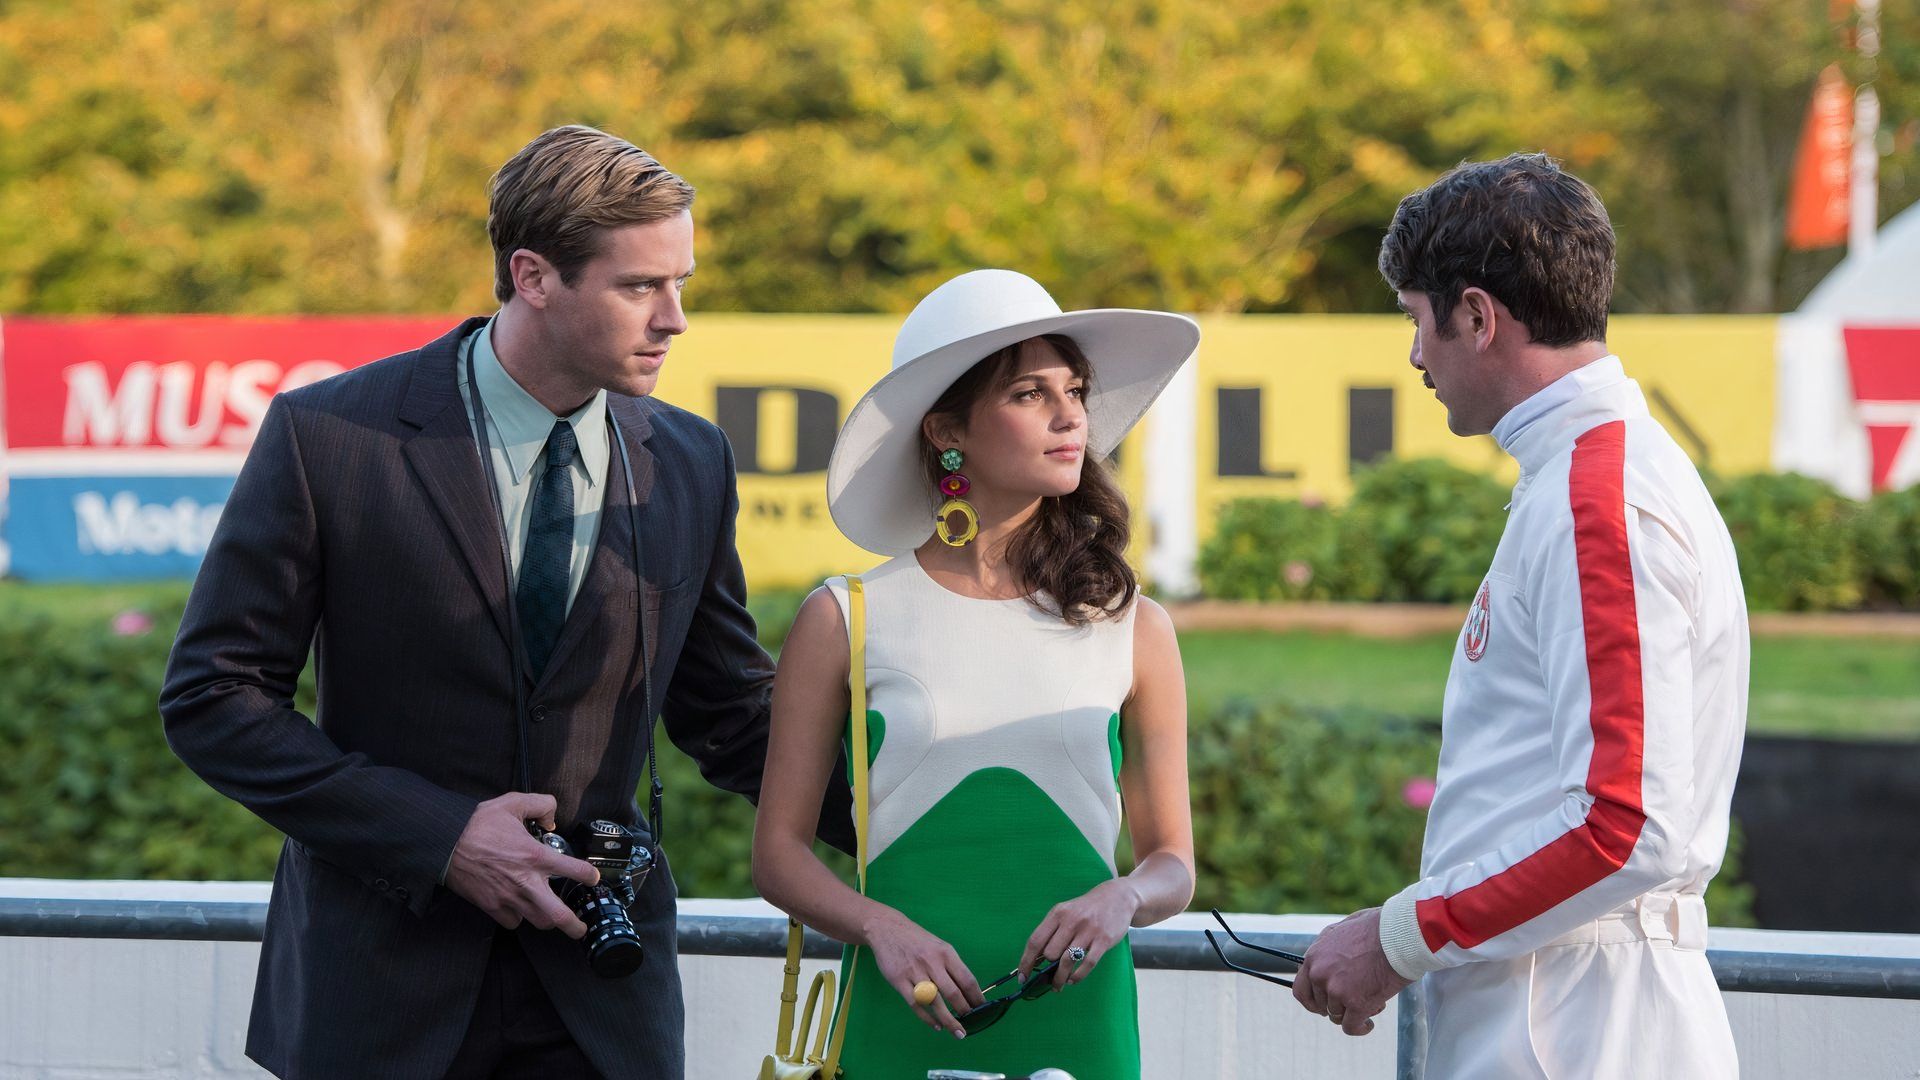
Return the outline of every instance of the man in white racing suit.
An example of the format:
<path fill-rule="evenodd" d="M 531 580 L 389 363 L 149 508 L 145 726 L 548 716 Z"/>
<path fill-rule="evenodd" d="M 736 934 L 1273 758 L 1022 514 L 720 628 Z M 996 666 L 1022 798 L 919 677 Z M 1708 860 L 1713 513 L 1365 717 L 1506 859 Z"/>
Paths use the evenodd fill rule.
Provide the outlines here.
<path fill-rule="evenodd" d="M 1385 902 L 1330 927 L 1310 949 L 1294 988 L 1300 1002 L 1360 1035 L 1392 995 L 1415 979 L 1427 979 L 1428 1076 L 1444 1078 L 1734 1078 L 1739 1070 L 1721 996 L 1707 962 L 1704 890 L 1722 862 L 1746 716 L 1749 652 L 1743 591 L 1730 537 L 1693 464 L 1650 414 L 1639 388 L 1604 344 L 1613 273 L 1613 233 L 1597 195 L 1542 154 L 1517 156 L 1461 166 L 1401 203 L 1382 249 L 1379 265 L 1417 329 L 1410 359 L 1447 410 L 1450 430 L 1462 436 L 1489 433 L 1521 466 L 1503 535 L 1461 631 L 1446 688 L 1437 790 L 1430 810 L 1419 880 Z"/>

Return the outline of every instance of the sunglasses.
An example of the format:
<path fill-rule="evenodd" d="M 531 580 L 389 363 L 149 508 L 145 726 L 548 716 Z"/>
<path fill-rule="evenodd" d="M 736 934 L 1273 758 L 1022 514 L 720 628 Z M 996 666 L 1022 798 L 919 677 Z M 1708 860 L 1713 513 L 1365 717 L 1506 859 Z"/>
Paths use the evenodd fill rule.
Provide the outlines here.
<path fill-rule="evenodd" d="M 1256 945 L 1239 938 L 1217 909 L 1211 909 L 1211 914 L 1232 941 L 1243 947 L 1293 964 L 1296 970 L 1305 961 L 1303 956 L 1288 952 Z M 1293 986 L 1293 980 L 1284 978 L 1237 964 L 1227 958 L 1212 930 L 1204 930 L 1204 935 L 1224 966 L 1236 972 L 1286 987 Z"/>
<path fill-rule="evenodd" d="M 1050 978 L 1058 962 L 1052 960 L 1043 960 L 1023 979 L 1019 979 L 1017 971 L 1011 972 L 982 988 L 983 995 L 990 995 L 983 1004 L 957 1017 L 966 1033 L 970 1035 L 979 1033 L 997 1023 L 1017 1001 L 1037 999 L 1054 988 Z M 1010 990 L 998 997 L 990 996 L 992 991 L 1010 983 L 1016 983 Z"/>

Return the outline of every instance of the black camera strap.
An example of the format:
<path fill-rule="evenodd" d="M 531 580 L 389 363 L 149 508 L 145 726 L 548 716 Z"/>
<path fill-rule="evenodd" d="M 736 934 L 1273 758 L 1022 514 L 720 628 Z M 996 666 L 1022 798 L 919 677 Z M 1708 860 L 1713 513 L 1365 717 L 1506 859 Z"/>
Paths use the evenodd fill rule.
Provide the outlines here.
<path fill-rule="evenodd" d="M 642 570 L 637 488 L 629 454 L 609 399 L 607 417 L 621 462 L 627 495 L 632 564 L 635 572 L 637 593 L 636 634 L 642 671 L 643 719 L 649 780 L 648 824 L 651 831 L 651 843 L 657 849 L 663 840 L 662 807 L 664 787 L 658 770 L 650 645 L 645 626 L 645 579 Z"/>
<path fill-rule="evenodd" d="M 530 670 L 521 636 L 516 602 L 510 541 L 491 453 L 487 408 L 478 388 L 473 351 L 473 334 L 462 343 L 468 388 L 473 407 L 470 414 L 489 499 L 495 513 L 503 565 L 511 656 L 515 675 L 512 679 L 517 742 L 516 790 L 531 791 L 527 682 L 539 676 Z M 629 454 L 610 400 L 605 410 L 609 431 L 620 458 L 625 483 L 632 564 L 636 579 L 635 625 L 641 669 L 644 732 L 649 781 L 648 823 L 654 848 L 661 844 L 663 787 L 658 768 L 655 736 L 650 646 L 645 629 L 645 581 L 642 568 L 636 485 Z M 475 333 L 490 332 L 486 326 Z"/>

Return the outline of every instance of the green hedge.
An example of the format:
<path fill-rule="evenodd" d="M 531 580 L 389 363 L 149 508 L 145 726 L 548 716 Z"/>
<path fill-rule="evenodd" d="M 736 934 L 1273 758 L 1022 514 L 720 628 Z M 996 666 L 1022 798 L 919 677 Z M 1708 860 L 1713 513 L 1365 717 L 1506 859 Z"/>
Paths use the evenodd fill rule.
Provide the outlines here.
<path fill-rule="evenodd" d="M 1861 553 L 1861 507 L 1821 481 L 1795 474 L 1756 474 L 1713 485 L 1714 496 L 1735 543 L 1749 606 L 1756 610 L 1822 611 L 1856 609 L 1865 597 L 1865 560 Z"/>
<path fill-rule="evenodd" d="M 1343 912 L 1377 904 L 1417 878 L 1425 826 L 1423 791 L 1429 798 L 1438 758 L 1438 730 L 1429 722 L 1243 701 L 1229 702 L 1212 715 L 1197 720 L 1189 747 L 1198 882 L 1193 908 L 1273 912 Z M 1753 926 L 1753 892 L 1739 877 L 1743 837 L 1736 821 L 1723 868 L 1707 895 L 1714 925 Z"/>
<path fill-rule="evenodd" d="M 1214 598 L 1257 601 L 1306 600 L 1455 602 L 1473 595 L 1505 522 L 1506 489 L 1491 479 L 1435 459 L 1390 460 L 1359 471 L 1352 498 L 1338 511 L 1320 504 L 1276 499 L 1237 499 L 1220 507 L 1212 536 L 1200 551 L 1197 569 L 1203 592 Z"/>
<path fill-rule="evenodd" d="M 1195 907 L 1245 911 L 1348 911 L 1380 902 L 1417 876 L 1425 812 L 1406 801 L 1407 785 L 1433 778 L 1437 757 L 1437 732 L 1413 722 L 1312 711 L 1288 705 L 1230 702 L 1211 716 L 1197 719 L 1188 747 L 1198 875 Z"/>
<path fill-rule="evenodd" d="M 1197 568 L 1202 591 L 1213 598 L 1254 601 L 1301 600 L 1469 602 L 1484 574 L 1506 520 L 1507 489 L 1486 477 L 1435 459 L 1391 460 L 1358 473 L 1353 498 L 1340 510 L 1286 499 L 1240 499 L 1222 506 L 1213 535 L 1200 551 Z M 1877 495 L 1866 504 L 1851 501 L 1824 482 L 1793 474 L 1757 474 L 1709 483 L 1738 551 L 1747 600 L 1752 610 L 1827 611 L 1862 609 L 1920 609 L 1920 487 Z"/>
<path fill-rule="evenodd" d="M 8 589 L 0 596 L 0 876 L 254 880 L 270 877 L 281 841 L 277 832 L 208 787 L 174 758 L 165 741 L 154 703 L 185 591 L 163 591 L 147 610 L 117 615 L 88 604 L 24 605 Z M 1407 801 L 1407 785 L 1432 777 L 1438 740 L 1430 725 L 1375 715 L 1320 712 L 1282 705 L 1235 702 L 1192 720 L 1190 769 L 1200 878 L 1196 906 L 1248 911 L 1337 911 L 1378 902 L 1416 873 L 1424 812 Z M 683 895 L 751 896 L 749 861 L 753 811 L 745 801 L 707 786 L 689 760 L 663 742 L 661 766 L 668 793 L 666 843 Z M 799 596 L 773 593 L 755 605 L 769 639 L 783 635 Z M 1715 915 L 1723 923 L 1748 922 L 1746 898 L 1737 888 L 1716 887 L 1715 900 L 1735 903 Z M 313 685 L 303 680 L 297 702 L 311 710 Z"/>
<path fill-rule="evenodd" d="M 1357 599 L 1438 602 L 1472 597 L 1481 581 L 1505 524 L 1508 489 L 1487 476 L 1464 470 L 1437 459 L 1388 460 L 1359 471 L 1351 499 L 1342 514 L 1342 542 L 1377 551 L 1379 583 L 1377 596 L 1359 590 L 1351 594 Z M 1369 557 L 1359 553 L 1348 557 L 1347 565 L 1358 565 Z"/>
<path fill-rule="evenodd" d="M 156 590 L 156 602 L 117 616 L 80 603 L 70 614 L 13 598 L 0 606 L 0 823 L 0 876 L 253 880 L 271 877 L 282 838 L 276 831 L 202 782 L 174 757 L 165 740 L 154 702 L 184 603 L 185 585 L 176 590 Z M 662 739 L 661 768 L 670 797 L 668 828 L 676 875 L 689 895 L 736 895 L 747 877 L 752 809 L 744 800 L 706 785 L 694 764 Z M 314 692 L 310 665 L 300 684 L 295 704 L 311 716 Z M 787 625 L 776 609 L 765 621 Z M 797 601 L 775 596 L 769 599 L 792 608 Z"/>
<path fill-rule="evenodd" d="M 1271 499 L 1241 499 L 1226 504 L 1219 513 L 1216 532 L 1202 556 L 1205 587 L 1209 594 L 1258 601 L 1327 600 L 1352 590 L 1352 582 L 1338 562 L 1342 550 L 1353 550 L 1340 542 L 1338 517 L 1326 506 Z"/>
<path fill-rule="evenodd" d="M 111 616 L 88 612 L 67 616 L 11 606 L 0 619 L 0 805 L 0 875 L 107 878 L 249 879 L 270 876 L 281 840 L 275 832 L 201 782 L 172 756 L 163 737 L 154 702 L 185 590 L 159 610 L 129 616 L 135 623 L 150 618 L 152 629 L 115 632 Z M 310 681 L 301 688 L 307 707 L 313 698 Z"/>
<path fill-rule="evenodd" d="M 1859 521 L 1868 603 L 1876 607 L 1920 609 L 1920 484 L 1897 492 L 1885 492 L 1875 495 L 1866 506 Z"/>

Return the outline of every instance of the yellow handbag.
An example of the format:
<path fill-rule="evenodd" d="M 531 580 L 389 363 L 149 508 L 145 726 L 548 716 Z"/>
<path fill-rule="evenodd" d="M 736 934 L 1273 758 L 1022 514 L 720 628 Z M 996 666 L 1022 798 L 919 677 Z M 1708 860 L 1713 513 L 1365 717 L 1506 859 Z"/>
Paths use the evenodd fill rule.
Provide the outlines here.
<path fill-rule="evenodd" d="M 840 998 L 831 1018 L 822 1012 L 817 1031 L 813 1028 L 817 1003 L 834 999 L 835 977 L 831 969 L 816 973 L 797 1027 L 793 1025 L 804 930 L 799 922 L 790 918 L 775 1052 L 763 1060 L 758 1080 L 837 1080 L 858 951 L 855 947 Z M 860 892 L 866 893 L 868 813 L 868 741 L 865 672 L 865 624 L 863 583 L 858 575 L 848 575 L 850 663 L 849 668 L 852 784 L 856 833 L 856 877 Z"/>

